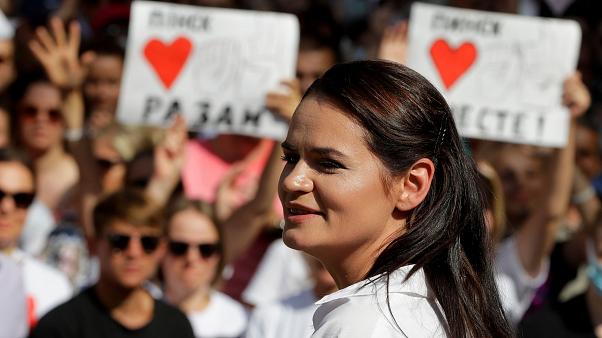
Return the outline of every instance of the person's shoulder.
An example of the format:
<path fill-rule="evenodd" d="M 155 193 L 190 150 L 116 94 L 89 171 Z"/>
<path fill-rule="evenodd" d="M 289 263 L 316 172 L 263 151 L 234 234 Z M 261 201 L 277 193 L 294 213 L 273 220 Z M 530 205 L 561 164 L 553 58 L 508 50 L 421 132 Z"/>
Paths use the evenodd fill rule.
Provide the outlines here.
<path fill-rule="evenodd" d="M 187 316 L 177 308 L 159 299 L 155 299 L 155 304 L 156 308 L 153 320 L 157 325 L 164 327 L 169 327 L 174 336 L 181 337 L 193 337 L 192 328 Z"/>
<path fill-rule="evenodd" d="M 86 293 L 89 291 L 85 290 L 79 294 L 67 301 L 59 305 L 44 315 L 37 323 L 31 334 L 30 338 L 45 337 L 77 337 L 76 333 L 78 325 L 82 323 L 80 316 L 83 315 L 90 314 L 89 307 L 85 304 L 90 302 L 89 297 Z"/>
<path fill-rule="evenodd" d="M 218 306 L 226 312 L 232 314 L 241 315 L 245 316 L 245 311 L 243 306 L 238 302 L 229 296 L 223 293 L 215 290 L 212 294 L 213 300 L 217 306 Z"/>

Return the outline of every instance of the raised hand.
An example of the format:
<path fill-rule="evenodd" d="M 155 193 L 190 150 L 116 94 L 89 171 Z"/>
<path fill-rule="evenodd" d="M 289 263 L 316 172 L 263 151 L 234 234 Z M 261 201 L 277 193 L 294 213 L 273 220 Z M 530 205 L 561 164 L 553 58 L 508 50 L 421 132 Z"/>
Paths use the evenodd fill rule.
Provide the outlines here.
<path fill-rule="evenodd" d="M 57 86 L 64 90 L 71 90 L 80 88 L 83 83 L 89 67 L 94 58 L 94 54 L 90 52 L 84 53 L 80 59 L 79 54 L 81 31 L 79 24 L 74 21 L 69 23 L 68 32 L 62 20 L 54 16 L 50 21 L 50 31 L 45 27 L 40 27 L 36 30 L 34 39 L 29 42 L 29 47 L 35 57 L 43 66 L 51 82 Z"/>
<path fill-rule="evenodd" d="M 187 128 L 185 120 L 181 115 L 177 115 L 171 127 L 167 129 L 162 141 L 155 147 L 154 154 L 154 169 L 152 178 L 147 187 L 147 193 L 160 203 L 166 203 L 178 183 L 180 179 L 181 171 L 184 161 L 187 136 Z"/>
<path fill-rule="evenodd" d="M 300 83 L 298 79 L 282 80 L 281 84 L 285 89 L 285 91 L 271 91 L 266 96 L 265 104 L 268 109 L 284 119 L 289 123 L 293 114 L 301 100 L 301 94 Z"/>
<path fill-rule="evenodd" d="M 582 81 L 580 72 L 575 72 L 566 79 L 565 80 L 563 86 L 563 93 L 562 98 L 563 104 L 568 107 L 572 118 L 576 118 L 584 114 L 590 106 L 591 102 L 591 97 L 588 89 Z"/>

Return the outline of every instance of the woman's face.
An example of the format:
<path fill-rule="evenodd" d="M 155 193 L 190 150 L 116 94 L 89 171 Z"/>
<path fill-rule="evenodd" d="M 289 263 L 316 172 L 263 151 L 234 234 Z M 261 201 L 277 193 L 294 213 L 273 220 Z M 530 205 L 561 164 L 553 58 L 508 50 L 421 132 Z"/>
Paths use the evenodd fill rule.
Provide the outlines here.
<path fill-rule="evenodd" d="M 114 114 L 116 109 L 120 88 L 121 74 L 122 76 L 123 61 L 121 57 L 113 55 L 101 55 L 97 56 L 91 66 L 84 88 L 84 92 L 87 100 L 90 105 L 90 111 L 102 111 Z"/>
<path fill-rule="evenodd" d="M 544 187 L 544 178 L 545 174 L 542 167 L 541 159 L 536 158 L 532 151 L 525 147 L 519 146 L 505 146 L 498 152 L 495 167 L 499 174 L 503 187 L 507 214 L 510 219 L 521 219 L 528 216 L 536 207 L 536 203 Z"/>
<path fill-rule="evenodd" d="M 37 152 L 43 152 L 58 144 L 61 144 L 63 135 L 63 126 L 61 109 L 62 101 L 60 90 L 49 83 L 37 82 L 30 85 L 20 103 L 18 109 L 20 128 L 20 132 L 22 141 L 28 148 Z"/>
<path fill-rule="evenodd" d="M 209 287 L 214 279 L 220 258 L 217 252 L 209 257 L 203 257 L 200 253 L 198 244 L 215 244 L 219 242 L 219 236 L 215 224 L 205 215 L 193 209 L 186 209 L 175 214 L 171 219 L 168 226 L 168 245 L 171 247 L 169 243 L 178 242 L 188 244 L 188 250 L 181 255 L 174 254 L 169 248 L 162 265 L 167 288 L 179 293 L 190 293 L 200 287 Z"/>
<path fill-rule="evenodd" d="M 283 239 L 289 247 L 305 251 L 328 264 L 328 260 L 338 261 L 353 253 L 374 256 L 391 235 L 403 229 L 403 220 L 397 219 L 395 209 L 398 191 L 386 189 L 383 179 L 387 172 L 380 160 L 368 149 L 363 128 L 338 109 L 327 103 L 308 97 L 302 101 L 294 115 L 283 148 L 286 165 L 281 175 L 279 185 L 279 196 L 284 206 L 285 224 Z"/>

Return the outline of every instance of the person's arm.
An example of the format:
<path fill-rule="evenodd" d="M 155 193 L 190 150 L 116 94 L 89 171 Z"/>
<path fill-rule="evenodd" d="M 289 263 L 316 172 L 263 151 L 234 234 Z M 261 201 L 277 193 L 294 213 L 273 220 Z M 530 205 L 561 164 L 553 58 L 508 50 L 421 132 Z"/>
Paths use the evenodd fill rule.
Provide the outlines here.
<path fill-rule="evenodd" d="M 185 152 L 185 147 L 187 139 L 187 126 L 185 120 L 181 115 L 177 115 L 171 127 L 167 129 L 161 142 L 154 148 L 154 169 L 153 174 L 146 188 L 146 193 L 157 202 L 162 205 L 165 205 L 180 181 L 182 167 L 184 162 Z"/>
<path fill-rule="evenodd" d="M 84 108 L 82 86 L 89 67 L 94 58 L 94 54 L 89 52 L 79 57 L 79 51 L 81 35 L 81 30 L 78 22 L 71 22 L 67 29 L 61 19 L 55 17 L 50 20 L 50 29 L 40 26 L 35 33 L 35 38 L 29 42 L 29 48 L 36 59 L 43 67 L 50 81 L 62 90 L 64 97 L 63 116 L 65 124 L 66 135 L 71 135 L 73 140 L 77 134 L 81 134 L 84 122 Z"/>
<path fill-rule="evenodd" d="M 564 86 L 563 103 L 570 109 L 570 124 L 567 145 L 562 149 L 556 150 L 548 166 L 549 172 L 547 187 L 541 197 L 540 205 L 515 234 L 518 253 L 524 270 L 533 278 L 540 274 L 543 264 L 550 254 L 553 247 L 558 226 L 565 215 L 568 208 L 574 170 L 576 119 L 588 109 L 591 101 L 588 90 L 582 82 L 579 74 L 574 74 L 565 81 Z"/>
<path fill-rule="evenodd" d="M 282 151 L 279 145 L 275 144 L 265 168 L 262 173 L 257 191 L 254 198 L 233 212 L 223 224 L 225 259 L 226 263 L 232 262 L 244 252 L 272 217 L 272 208 L 274 197 L 277 192 L 278 180 L 284 164 L 282 160 Z M 300 88 L 298 80 L 282 81 L 288 89 L 288 93 L 275 92 L 269 93 L 266 98 L 266 107 L 289 122 L 301 98 Z"/>

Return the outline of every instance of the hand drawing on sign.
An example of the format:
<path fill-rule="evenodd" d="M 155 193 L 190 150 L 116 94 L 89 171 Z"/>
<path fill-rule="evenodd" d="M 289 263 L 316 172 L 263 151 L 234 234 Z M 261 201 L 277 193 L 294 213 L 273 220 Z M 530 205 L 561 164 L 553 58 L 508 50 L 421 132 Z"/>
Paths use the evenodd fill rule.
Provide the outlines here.
<path fill-rule="evenodd" d="M 449 91 L 454 84 L 473 64 L 477 57 L 477 50 L 473 43 L 469 42 L 465 42 L 456 48 L 452 48 L 445 39 L 437 39 L 432 45 L 430 49 L 430 55 L 446 89 Z"/>
<path fill-rule="evenodd" d="M 520 76 L 523 70 L 523 55 L 519 45 L 513 44 L 504 44 L 497 42 L 483 46 L 483 53 L 479 63 L 479 76 L 475 77 L 476 83 L 475 88 L 480 99 L 491 101 L 503 102 L 516 99 L 521 86 Z"/>
<path fill-rule="evenodd" d="M 166 44 L 161 40 L 154 38 L 149 40 L 145 45 L 143 52 L 146 59 L 157 75 L 165 88 L 169 90 L 180 73 L 189 57 L 192 49 L 192 43 L 185 37 L 179 37 L 170 43 Z"/>

